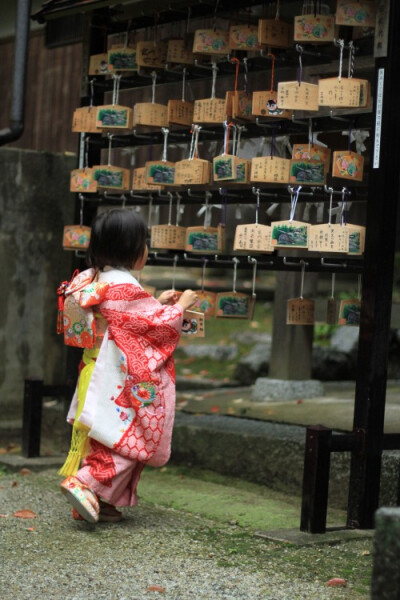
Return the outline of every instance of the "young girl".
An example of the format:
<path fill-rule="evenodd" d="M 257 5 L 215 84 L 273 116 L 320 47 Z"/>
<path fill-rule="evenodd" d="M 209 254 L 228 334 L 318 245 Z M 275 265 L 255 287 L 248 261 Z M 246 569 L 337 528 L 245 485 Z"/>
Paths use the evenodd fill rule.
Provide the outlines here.
<path fill-rule="evenodd" d="M 157 300 L 144 291 L 131 272 L 143 270 L 148 254 L 146 242 L 147 232 L 144 222 L 132 210 L 114 209 L 99 215 L 93 223 L 88 254 L 90 269 L 81 273 L 64 289 L 65 305 L 70 296 L 69 311 L 64 311 L 64 334 L 67 344 L 85 346 L 77 387 L 68 416 L 69 422 L 73 423 L 71 450 L 60 473 L 68 477 L 61 483 L 61 490 L 74 508 L 74 517 L 93 523 L 99 521 L 119 521 L 122 513 L 115 506 L 132 506 L 137 504 L 136 488 L 144 465 L 161 466 L 169 460 L 175 403 L 175 375 L 173 353 L 178 343 L 182 327 L 183 311 L 191 307 L 197 299 L 196 293 L 188 289 L 179 297 L 173 289 L 163 293 Z"/>

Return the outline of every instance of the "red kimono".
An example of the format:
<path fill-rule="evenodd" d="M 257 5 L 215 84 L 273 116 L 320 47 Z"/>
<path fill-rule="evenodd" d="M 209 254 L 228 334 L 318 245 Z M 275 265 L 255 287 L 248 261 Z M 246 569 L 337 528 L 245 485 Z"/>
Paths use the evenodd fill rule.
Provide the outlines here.
<path fill-rule="evenodd" d="M 93 307 L 99 332 L 106 326 L 100 349 L 86 395 L 84 407 L 78 420 L 89 428 L 91 451 L 84 461 L 76 476 L 102 498 L 118 506 L 136 504 L 136 486 L 144 465 L 161 466 L 169 460 L 175 408 L 175 373 L 173 355 L 181 333 L 183 309 L 179 304 L 164 306 L 142 289 L 133 276 L 125 269 L 113 269 L 106 267 L 93 282 L 79 291 L 79 305 L 84 308 Z M 73 421 L 76 408 L 76 398 L 72 403 L 68 418 Z"/>

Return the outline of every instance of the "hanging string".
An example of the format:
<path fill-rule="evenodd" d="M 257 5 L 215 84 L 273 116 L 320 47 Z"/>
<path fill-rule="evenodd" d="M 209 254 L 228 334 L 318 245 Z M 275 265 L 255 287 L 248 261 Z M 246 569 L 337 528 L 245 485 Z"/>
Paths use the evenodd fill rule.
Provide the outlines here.
<path fill-rule="evenodd" d="M 340 83 L 342 78 L 343 60 L 344 44 L 344 40 L 342 39 L 338 39 L 337 41 L 336 39 L 337 46 L 338 44 L 340 49 L 339 60 L 339 69 L 338 80 Z"/>
<path fill-rule="evenodd" d="M 162 162 L 167 162 L 167 145 L 168 141 L 169 129 L 167 128 L 161 128 L 164 138 L 163 147 Z"/>
<path fill-rule="evenodd" d="M 193 160 L 194 156 L 195 137 L 196 133 L 196 125 L 193 124 L 192 126 L 191 133 L 192 134 L 189 151 L 189 160 Z"/>
<path fill-rule="evenodd" d="M 89 110 L 93 107 L 94 99 L 94 82 L 97 80 L 94 78 L 90 80 L 90 99 Z"/>
<path fill-rule="evenodd" d="M 236 293 L 237 272 L 237 266 L 239 261 L 238 258 L 234 257 L 232 259 L 234 264 L 233 271 L 233 293 Z"/>
<path fill-rule="evenodd" d="M 177 262 L 179 257 L 177 256 L 179 255 L 175 255 L 173 261 L 173 265 L 172 284 L 172 290 L 176 291 L 175 290 L 175 286 L 176 272 Z"/>
<path fill-rule="evenodd" d="M 112 101 L 112 105 L 115 105 L 116 103 L 115 99 L 116 97 L 116 87 L 117 75 L 113 74 L 112 75 L 113 84 Z"/>
<path fill-rule="evenodd" d="M 227 121 L 224 121 L 223 125 L 224 129 L 224 134 L 223 151 L 223 155 L 227 155 L 228 153 L 229 141 L 229 137 L 230 129 L 233 125 L 233 123 L 232 122 L 228 123 Z"/>
<path fill-rule="evenodd" d="M 193 158 L 198 158 L 199 156 L 198 146 L 199 142 L 199 134 L 202 127 L 199 125 L 195 125 L 195 136 L 194 149 Z"/>
<path fill-rule="evenodd" d="M 233 133 L 232 140 L 232 155 L 235 156 L 236 156 L 236 152 L 237 134 L 237 126 L 234 124 L 232 124 Z"/>
<path fill-rule="evenodd" d="M 81 227 L 83 224 L 83 218 L 84 200 L 84 196 L 81 194 L 79 195 L 81 203 L 80 204 L 80 219 L 79 223 Z"/>
<path fill-rule="evenodd" d="M 256 297 L 255 289 L 256 285 L 257 263 L 257 258 L 256 260 L 253 256 L 251 259 L 251 261 L 253 264 L 252 284 L 252 297 L 254 301 Z"/>
<path fill-rule="evenodd" d="M 304 260 L 302 260 L 300 261 L 301 267 L 301 274 L 300 293 L 300 299 L 303 299 L 304 286 L 305 272 L 305 268 L 306 264 Z"/>
<path fill-rule="evenodd" d="M 213 61 L 212 64 L 212 84 L 211 99 L 215 99 L 216 87 L 216 83 L 218 68 L 215 61 Z"/>
<path fill-rule="evenodd" d="M 279 20 L 280 16 L 280 0 L 277 0 L 276 5 L 276 9 L 275 20 Z"/>
<path fill-rule="evenodd" d="M 335 285 L 335 273 L 332 273 L 331 286 L 331 299 L 334 299 Z"/>
<path fill-rule="evenodd" d="M 112 146 L 112 142 L 113 134 L 112 134 L 108 132 L 107 134 L 108 138 L 108 166 L 111 166 L 111 158 Z"/>
<path fill-rule="evenodd" d="M 299 86 L 301 86 L 302 76 L 302 59 L 303 47 L 298 44 L 296 44 L 296 50 L 299 54 L 299 58 L 298 77 L 298 82 Z"/>
<path fill-rule="evenodd" d="M 152 83 L 152 98 L 151 103 L 154 104 L 155 102 L 156 84 L 157 79 L 157 75 L 156 71 L 152 71 L 151 73 Z"/>
<path fill-rule="evenodd" d="M 348 149 L 349 153 L 351 151 L 352 135 L 353 124 L 350 120 L 349 126 L 348 137 Z"/>
<path fill-rule="evenodd" d="M 361 300 L 361 296 L 362 280 L 362 276 L 360 273 L 358 276 L 358 285 L 357 296 L 358 300 Z"/>
<path fill-rule="evenodd" d="M 179 224 L 181 216 L 181 201 L 182 197 L 177 191 L 176 194 L 177 201 L 176 208 L 176 226 L 179 226 Z"/>
<path fill-rule="evenodd" d="M 302 188 L 302 186 L 298 186 L 292 193 L 291 191 L 291 207 L 289 221 L 293 221 L 297 205 L 297 203 L 300 191 Z"/>
<path fill-rule="evenodd" d="M 309 155 L 311 152 L 311 147 L 313 143 L 313 122 L 311 118 L 309 120 L 308 143 L 308 149 Z"/>
<path fill-rule="evenodd" d="M 274 91 L 275 68 L 275 66 L 276 56 L 272 53 L 268 53 L 267 56 L 267 58 L 271 58 L 271 75 L 270 92 Z"/>
<path fill-rule="evenodd" d="M 346 225 L 347 221 L 347 212 L 348 208 L 347 203 L 347 188 L 343 187 L 345 188 L 342 188 L 342 198 L 341 209 L 340 222 L 341 226 Z"/>
<path fill-rule="evenodd" d="M 329 202 L 328 219 L 328 224 L 331 225 L 332 213 L 333 194 L 333 188 L 330 188 L 330 198 Z"/>
<path fill-rule="evenodd" d="M 85 143 L 84 162 L 84 167 L 85 169 L 88 168 L 88 154 L 89 140 L 90 140 L 89 136 L 86 136 L 85 139 Z"/>
<path fill-rule="evenodd" d="M 151 195 L 149 199 L 148 213 L 148 217 L 147 226 L 149 230 L 151 227 L 152 216 L 153 206 L 153 198 Z"/>
<path fill-rule="evenodd" d="M 271 159 L 273 158 L 275 154 L 276 138 L 276 132 L 274 127 L 272 130 L 271 142 L 270 149 L 270 155 Z"/>
<path fill-rule="evenodd" d="M 257 226 L 259 222 L 259 218 L 260 200 L 260 189 L 257 189 L 256 192 L 256 211 L 255 222 Z"/>
<path fill-rule="evenodd" d="M 203 257 L 202 277 L 201 280 L 201 292 L 204 293 L 205 281 L 205 274 L 207 262 L 207 259 Z"/>
<path fill-rule="evenodd" d="M 246 129 L 245 126 L 241 125 L 236 125 L 235 127 L 237 131 L 237 134 L 235 151 L 233 152 L 235 156 L 239 156 L 240 150 L 241 136 L 242 132 Z"/>
<path fill-rule="evenodd" d="M 243 88 L 244 92 L 247 92 L 248 82 L 248 65 L 247 61 L 248 61 L 247 57 L 244 57 L 243 59 L 244 71 L 244 84 Z"/>
<path fill-rule="evenodd" d="M 353 41 L 351 39 L 348 44 L 349 53 L 348 66 L 348 78 L 352 78 L 354 73 L 355 55 L 355 49 Z"/>
<path fill-rule="evenodd" d="M 173 197 L 171 192 L 168 192 L 167 194 L 169 198 L 169 202 L 168 219 L 168 226 L 171 226 L 172 224 L 172 205 Z"/>
<path fill-rule="evenodd" d="M 235 64 L 235 78 L 234 89 L 235 93 L 237 91 L 238 83 L 238 78 L 240 65 L 240 61 L 238 58 L 234 57 L 230 59 L 232 63 Z"/>
<path fill-rule="evenodd" d="M 182 102 L 185 102 L 185 93 L 186 75 L 186 67 L 184 67 L 182 71 Z"/>

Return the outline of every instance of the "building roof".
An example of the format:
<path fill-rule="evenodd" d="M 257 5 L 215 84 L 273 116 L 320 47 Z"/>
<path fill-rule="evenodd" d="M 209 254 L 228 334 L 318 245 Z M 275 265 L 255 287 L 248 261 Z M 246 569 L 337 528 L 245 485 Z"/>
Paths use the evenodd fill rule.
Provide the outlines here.
<path fill-rule="evenodd" d="M 32 18 L 40 23 L 43 23 L 48 20 L 79 12 L 84 12 L 118 3 L 114 0 L 47 0 L 43 2 L 41 9 L 32 15 Z M 130 0 L 119 0 L 119 4 L 129 1 Z"/>

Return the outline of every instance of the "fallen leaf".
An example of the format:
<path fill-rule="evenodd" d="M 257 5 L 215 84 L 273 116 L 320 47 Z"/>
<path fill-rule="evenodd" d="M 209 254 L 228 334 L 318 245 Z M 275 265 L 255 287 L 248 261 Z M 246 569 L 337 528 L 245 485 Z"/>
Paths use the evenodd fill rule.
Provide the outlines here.
<path fill-rule="evenodd" d="M 253 328 L 258 328 L 260 327 L 260 323 L 256 321 L 251 321 L 250 323 L 250 327 Z"/>
<path fill-rule="evenodd" d="M 166 591 L 164 587 L 157 585 L 151 585 L 145 590 L 148 591 L 152 591 L 161 593 L 165 593 Z"/>
<path fill-rule="evenodd" d="M 0 518 L 8 518 L 9 515 L 5 514 L 0 514 Z"/>
<path fill-rule="evenodd" d="M 244 403 L 242 402 L 244 401 L 243 398 L 236 398 L 238 399 L 233 399 L 232 402 L 236 404 Z"/>
<path fill-rule="evenodd" d="M 295 402 L 298 404 L 303 404 L 304 402 L 304 400 L 300 399 L 299 399 Z"/>
<path fill-rule="evenodd" d="M 14 443 L 9 443 L 6 448 L 7 452 L 8 452 L 16 448 L 18 446 Z"/>
<path fill-rule="evenodd" d="M 340 587 L 346 587 L 347 583 L 345 579 L 339 578 L 332 578 L 326 582 L 325 585 L 335 587 L 335 586 Z"/>
<path fill-rule="evenodd" d="M 204 369 L 200 371 L 199 374 L 202 375 L 208 375 L 209 373 L 209 371 L 208 370 L 204 370 Z"/>
<path fill-rule="evenodd" d="M 168 469 L 168 468 L 164 466 L 164 468 L 163 466 L 160 470 L 161 473 L 162 471 L 162 473 L 167 471 Z"/>
<path fill-rule="evenodd" d="M 0 449 L 0 454 L 5 454 L 7 453 L 7 449 L 2 447 Z"/>
<path fill-rule="evenodd" d="M 179 474 L 179 478 L 182 479 L 184 479 L 185 478 L 183 474 Z"/>
<path fill-rule="evenodd" d="M 231 415 L 235 414 L 235 410 L 231 407 L 229 407 L 227 412 L 229 412 L 227 413 Z"/>
<path fill-rule="evenodd" d="M 362 552 L 362 556 L 367 556 L 371 555 L 371 552 L 369 550 L 365 550 Z"/>
<path fill-rule="evenodd" d="M 212 406 L 210 409 L 211 413 L 219 413 L 220 411 L 219 407 L 217 406 Z"/>
<path fill-rule="evenodd" d="M 26 468 L 21 468 L 19 472 L 20 475 L 24 476 L 32 474 L 32 471 L 30 469 Z"/>
<path fill-rule="evenodd" d="M 10 487 L 17 487 L 18 486 L 18 482 L 14 480 L 12 483 L 12 486 Z"/>
<path fill-rule="evenodd" d="M 28 519 L 31 518 L 36 518 L 37 516 L 37 514 L 30 510 L 24 509 L 17 511 L 12 515 L 15 517 Z"/>
<path fill-rule="evenodd" d="M 31 532 L 35 531 L 35 528 L 34 527 L 30 527 L 26 529 L 28 530 L 27 531 Z"/>

